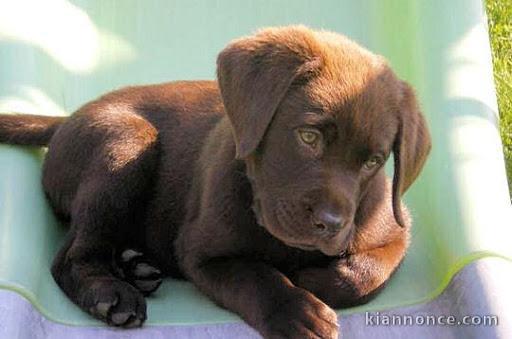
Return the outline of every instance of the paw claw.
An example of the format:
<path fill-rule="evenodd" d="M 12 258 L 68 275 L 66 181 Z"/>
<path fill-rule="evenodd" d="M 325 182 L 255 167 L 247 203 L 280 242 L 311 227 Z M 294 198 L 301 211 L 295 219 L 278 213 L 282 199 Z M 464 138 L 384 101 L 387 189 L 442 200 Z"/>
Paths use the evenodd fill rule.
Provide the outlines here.
<path fill-rule="evenodd" d="M 127 262 L 131 261 L 136 258 L 139 257 L 143 256 L 143 254 L 132 249 L 128 249 L 124 251 L 123 252 L 121 255 L 121 260 L 126 263 Z"/>
<path fill-rule="evenodd" d="M 158 279 L 154 280 L 134 280 L 135 285 L 141 292 L 146 293 L 150 293 L 154 291 L 159 287 L 162 282 L 162 279 Z"/>
<path fill-rule="evenodd" d="M 114 324 L 118 326 L 121 325 L 125 324 L 129 319 L 130 317 L 135 316 L 135 312 L 131 311 L 132 312 L 124 312 L 116 313 L 112 314 L 111 319 Z"/>
<path fill-rule="evenodd" d="M 138 264 L 137 264 L 134 270 L 133 269 L 133 274 L 138 277 L 147 277 L 154 274 L 159 275 L 161 274 L 161 271 L 154 267 L 149 265 L 149 264 L 143 262 Z"/>
<path fill-rule="evenodd" d="M 143 320 L 142 320 L 138 318 L 134 318 L 136 319 L 126 325 L 125 328 L 133 328 L 140 327 L 142 324 Z"/>
<path fill-rule="evenodd" d="M 107 317 L 109 311 L 113 305 L 113 303 L 109 302 L 98 302 L 95 307 L 95 312 L 99 315 L 103 317 Z"/>

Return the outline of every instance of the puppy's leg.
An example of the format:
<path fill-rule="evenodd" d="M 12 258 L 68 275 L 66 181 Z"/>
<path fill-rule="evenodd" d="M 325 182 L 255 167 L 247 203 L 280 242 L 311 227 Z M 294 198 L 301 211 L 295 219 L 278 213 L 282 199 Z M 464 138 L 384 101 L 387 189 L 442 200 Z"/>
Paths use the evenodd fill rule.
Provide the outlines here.
<path fill-rule="evenodd" d="M 246 260 L 239 258 L 216 258 L 198 262 L 190 267 L 188 274 L 195 284 L 206 294 L 222 306 L 238 314 L 250 325 L 256 329 L 266 338 L 338 338 L 337 316 L 334 311 L 306 290 L 296 287 L 280 272 L 274 268 L 262 262 Z M 190 265 L 191 261 L 185 264 Z"/>
<path fill-rule="evenodd" d="M 388 243 L 387 245 L 363 252 L 352 254 L 342 258 L 335 259 L 325 268 L 312 267 L 297 271 L 292 279 L 295 284 L 309 291 L 333 308 L 352 306 L 365 303 L 381 289 L 400 263 L 404 256 L 407 244 L 404 238 Z"/>
<path fill-rule="evenodd" d="M 98 318 L 112 325 L 130 327 L 141 325 L 146 318 L 146 305 L 142 293 L 129 283 L 120 279 L 116 274 L 113 264 L 116 253 L 131 245 L 138 226 L 136 216 L 141 209 L 156 160 L 155 135 L 151 138 L 146 125 L 137 117 L 133 117 L 127 114 L 118 122 L 111 119 L 107 128 L 103 130 L 93 125 L 78 131 L 85 140 L 83 147 L 92 147 L 84 154 L 93 154 L 92 158 L 85 160 L 78 187 L 71 204 L 70 214 L 71 222 L 71 231 L 65 244 L 55 259 L 52 268 L 53 277 L 68 297 L 83 309 Z M 130 129 L 130 119 L 134 119 Z"/>

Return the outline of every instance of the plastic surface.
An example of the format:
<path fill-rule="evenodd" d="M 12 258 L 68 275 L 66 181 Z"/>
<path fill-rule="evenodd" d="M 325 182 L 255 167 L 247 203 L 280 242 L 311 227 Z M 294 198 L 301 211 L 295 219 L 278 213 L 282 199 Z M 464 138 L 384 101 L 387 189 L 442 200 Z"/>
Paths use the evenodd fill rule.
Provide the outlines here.
<path fill-rule="evenodd" d="M 345 313 L 367 310 L 379 310 L 425 302 L 442 292 L 455 272 L 474 259 L 485 256 L 499 256 L 512 260 L 512 215 L 497 124 L 497 115 L 485 14 L 480 0 L 426 1 L 395 0 L 349 1 L 334 0 L 312 1 L 238 1 L 234 0 L 170 1 L 7 1 L 0 0 L 0 112 L 11 111 L 53 115 L 70 113 L 86 102 L 110 90 L 127 85 L 186 79 L 214 79 L 216 54 L 233 38 L 248 34 L 261 27 L 299 23 L 344 33 L 370 49 L 387 57 L 399 75 L 415 85 L 434 137 L 432 154 L 420 178 L 407 193 L 406 200 L 415 218 L 411 248 L 402 266 L 382 294 L 369 304 L 341 311 Z M 54 284 L 48 267 L 65 233 L 65 227 L 57 225 L 40 187 L 42 150 L 0 145 L 0 287 L 16 291 L 26 297 L 49 319 L 66 324 L 87 325 L 100 324 L 73 305 Z M 149 324 L 191 324 L 239 321 L 238 317 L 213 305 L 189 283 L 167 280 L 153 297 L 149 298 Z"/>

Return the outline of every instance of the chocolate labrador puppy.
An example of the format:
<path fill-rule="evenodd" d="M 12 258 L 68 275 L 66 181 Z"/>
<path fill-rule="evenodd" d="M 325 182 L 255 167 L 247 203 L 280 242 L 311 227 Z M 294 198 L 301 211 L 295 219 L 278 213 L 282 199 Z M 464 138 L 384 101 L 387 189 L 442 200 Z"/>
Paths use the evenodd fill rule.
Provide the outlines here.
<path fill-rule="evenodd" d="M 298 26 L 267 29 L 232 42 L 218 55 L 218 81 L 187 81 L 119 89 L 83 106 L 69 118 L 3 114 L 0 118 L 0 141 L 11 144 L 48 146 L 43 175 L 44 190 L 56 214 L 71 224 L 67 240 L 53 262 L 52 273 L 58 285 L 81 309 L 114 326 L 137 327 L 147 318 L 144 296 L 157 289 L 163 274 L 188 279 L 216 303 L 236 313 L 265 337 L 310 338 L 335 338 L 338 334 L 337 317 L 333 309 L 364 303 L 383 287 L 404 257 L 409 241 L 410 218 L 400 199 L 419 174 L 431 147 L 429 132 L 410 85 L 398 79 L 384 60 L 340 35 Z M 382 167 L 392 152 L 394 156 L 394 176 L 391 183 Z"/>

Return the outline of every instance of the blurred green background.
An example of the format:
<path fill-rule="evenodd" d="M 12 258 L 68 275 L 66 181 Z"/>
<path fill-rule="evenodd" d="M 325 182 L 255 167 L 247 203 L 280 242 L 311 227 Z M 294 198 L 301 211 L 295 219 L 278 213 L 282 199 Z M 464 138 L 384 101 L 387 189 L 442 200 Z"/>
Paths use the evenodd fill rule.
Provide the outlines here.
<path fill-rule="evenodd" d="M 495 83 L 497 92 L 500 115 L 500 131 L 503 142 L 507 171 L 509 187 L 512 200 L 512 0 L 487 0 L 486 5 L 492 49 Z"/>

